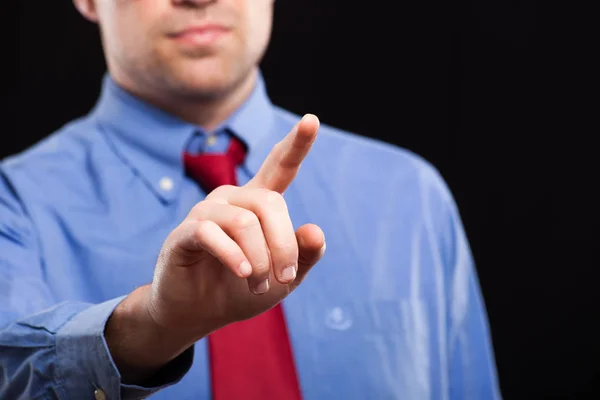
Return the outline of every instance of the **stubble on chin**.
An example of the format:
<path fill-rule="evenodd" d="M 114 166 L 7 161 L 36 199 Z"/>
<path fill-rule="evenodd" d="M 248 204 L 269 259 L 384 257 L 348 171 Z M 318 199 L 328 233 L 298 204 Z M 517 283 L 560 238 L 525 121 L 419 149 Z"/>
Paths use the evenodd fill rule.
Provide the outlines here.
<path fill-rule="evenodd" d="M 210 58 L 188 59 L 174 65 L 163 66 L 158 74 L 157 81 L 160 90 L 166 95 L 183 99 L 197 101 L 209 101 L 217 99 L 226 95 L 236 83 L 233 71 L 225 65 L 226 64 Z"/>

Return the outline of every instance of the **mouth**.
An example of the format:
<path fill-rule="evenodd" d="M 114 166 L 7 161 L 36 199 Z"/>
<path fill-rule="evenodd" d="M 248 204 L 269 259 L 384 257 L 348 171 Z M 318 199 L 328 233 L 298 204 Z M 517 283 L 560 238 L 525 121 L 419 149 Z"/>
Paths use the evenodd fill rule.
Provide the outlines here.
<path fill-rule="evenodd" d="M 203 25 L 191 26 L 179 31 L 168 35 L 171 39 L 180 43 L 197 47 L 203 47 L 211 45 L 221 38 L 229 33 L 232 30 L 222 25 L 212 24 L 207 24 Z"/>

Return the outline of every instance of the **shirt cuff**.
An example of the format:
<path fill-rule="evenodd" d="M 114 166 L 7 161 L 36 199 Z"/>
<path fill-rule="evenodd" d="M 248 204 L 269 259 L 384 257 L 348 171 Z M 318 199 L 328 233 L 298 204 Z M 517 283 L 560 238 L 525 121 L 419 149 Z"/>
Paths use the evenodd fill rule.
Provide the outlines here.
<path fill-rule="evenodd" d="M 104 392 L 106 399 L 139 399 L 146 398 L 154 393 L 180 381 L 190 369 L 193 361 L 194 346 L 192 346 L 162 369 L 153 380 L 153 386 L 145 387 L 134 385 L 126 385 L 121 383 L 121 376 L 110 354 L 104 335 L 104 331 L 107 320 L 117 306 L 127 296 L 123 296 L 112 300 L 92 306 L 79 313 L 62 327 L 56 334 L 57 370 L 57 377 L 59 389 L 65 398 L 93 398 L 96 390 Z"/>

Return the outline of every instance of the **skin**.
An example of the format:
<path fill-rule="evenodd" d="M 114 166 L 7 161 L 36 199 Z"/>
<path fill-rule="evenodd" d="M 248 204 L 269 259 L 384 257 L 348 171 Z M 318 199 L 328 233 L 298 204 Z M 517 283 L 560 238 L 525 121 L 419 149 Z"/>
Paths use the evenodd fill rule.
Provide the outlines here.
<path fill-rule="evenodd" d="M 105 332 L 107 343 L 124 382 L 142 384 L 160 368 L 205 336 L 228 324 L 253 317 L 275 306 L 294 290 L 323 255 L 325 248 L 324 234 L 318 226 L 308 223 L 294 232 L 283 194 L 294 178 L 317 136 L 319 121 L 316 116 L 308 114 L 303 117 L 283 140 L 274 146 L 257 175 L 243 187 L 223 186 L 216 189 L 195 206 L 165 241 L 158 258 L 152 283 L 139 288 L 126 297 L 109 318 Z M 163 109 L 209 130 L 223 121 L 249 96 L 257 77 L 258 66 L 270 39 L 274 0 L 74 0 L 74 4 L 84 17 L 99 24 L 108 68 L 113 79 L 126 90 Z M 216 36 L 182 36 L 186 28 L 210 23 L 220 25 Z"/>

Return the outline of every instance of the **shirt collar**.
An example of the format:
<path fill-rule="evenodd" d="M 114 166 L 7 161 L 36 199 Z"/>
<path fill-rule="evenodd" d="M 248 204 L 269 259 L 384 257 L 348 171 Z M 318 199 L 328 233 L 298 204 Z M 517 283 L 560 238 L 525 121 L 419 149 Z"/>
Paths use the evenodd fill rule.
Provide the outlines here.
<path fill-rule="evenodd" d="M 134 96 L 117 85 L 107 73 L 103 79 L 100 97 L 92 114 L 119 156 L 145 181 L 162 200 L 169 202 L 176 198 L 184 178 L 182 155 L 194 133 L 203 130 L 198 126 L 184 121 Z M 262 74 L 259 73 L 255 87 L 247 101 L 218 129 L 227 128 L 244 141 L 248 148 L 248 168 L 252 174 L 260 163 L 252 162 L 261 141 L 271 132 L 274 116 L 274 110 L 267 93 Z"/>

